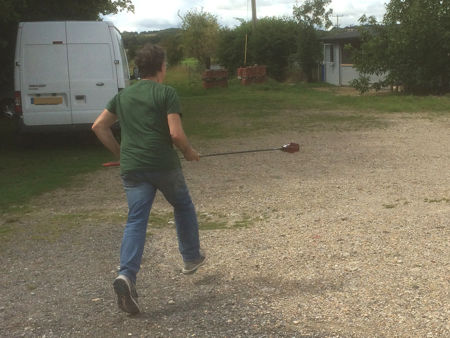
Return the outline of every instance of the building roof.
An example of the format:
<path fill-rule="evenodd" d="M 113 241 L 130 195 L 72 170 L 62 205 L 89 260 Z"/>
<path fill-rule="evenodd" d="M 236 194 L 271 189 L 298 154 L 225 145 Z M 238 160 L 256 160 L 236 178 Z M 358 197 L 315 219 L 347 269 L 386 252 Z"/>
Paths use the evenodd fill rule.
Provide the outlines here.
<path fill-rule="evenodd" d="M 333 42 L 347 40 L 359 40 L 361 36 L 360 32 L 355 28 L 346 28 L 348 29 L 337 30 L 333 31 L 333 30 L 329 32 L 321 38 L 320 39 L 321 41 L 326 42 Z"/>

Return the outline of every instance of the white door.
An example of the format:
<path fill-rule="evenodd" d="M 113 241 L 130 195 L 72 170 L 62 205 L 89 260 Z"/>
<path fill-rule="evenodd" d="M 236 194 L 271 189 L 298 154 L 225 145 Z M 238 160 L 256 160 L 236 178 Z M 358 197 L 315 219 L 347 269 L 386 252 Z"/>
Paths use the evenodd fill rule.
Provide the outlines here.
<path fill-rule="evenodd" d="M 339 70 L 338 50 L 337 45 L 329 44 L 325 44 L 324 47 L 325 62 L 324 63 L 325 78 L 325 82 L 335 85 L 340 85 Z"/>
<path fill-rule="evenodd" d="M 23 48 L 23 54 L 20 72 L 21 76 L 22 98 L 22 105 L 24 121 L 25 125 L 48 125 L 71 124 L 71 117 L 67 60 L 67 50 L 64 44 L 58 42 L 50 45 L 46 44 L 25 44 Z"/>
<path fill-rule="evenodd" d="M 107 103 L 117 92 L 117 75 L 112 47 L 110 43 L 75 43 L 73 44 L 68 44 L 68 54 L 72 110 L 72 123 L 77 124 L 92 123 L 105 107 Z"/>

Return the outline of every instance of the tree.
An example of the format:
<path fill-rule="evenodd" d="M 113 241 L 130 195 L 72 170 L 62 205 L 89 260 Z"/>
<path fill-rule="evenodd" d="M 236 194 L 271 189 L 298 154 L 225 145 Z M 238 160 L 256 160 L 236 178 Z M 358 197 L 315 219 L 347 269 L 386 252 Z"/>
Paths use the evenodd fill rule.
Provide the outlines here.
<path fill-rule="evenodd" d="M 181 61 L 183 56 L 182 51 L 181 30 L 178 28 L 171 28 L 157 31 L 131 32 L 122 32 L 123 42 L 127 52 L 128 59 L 132 64 L 138 50 L 148 43 L 157 44 L 162 46 L 166 50 L 168 66 L 176 65 Z"/>
<path fill-rule="evenodd" d="M 263 18 L 256 21 L 256 29 L 252 33 L 249 40 L 249 58 L 253 63 L 267 66 L 267 74 L 278 81 L 284 80 L 287 76 L 290 58 L 297 51 L 296 42 L 298 34 L 298 27 L 295 21 L 290 19 L 276 18 Z"/>
<path fill-rule="evenodd" d="M 318 39 L 317 28 L 324 28 L 328 29 L 332 24 L 330 18 L 332 14 L 332 9 L 326 10 L 326 8 L 331 2 L 331 0 L 305 0 L 303 4 L 299 6 L 294 6 L 293 10 L 293 14 L 299 24 L 300 30 L 298 41 L 298 60 L 302 69 L 308 80 L 308 82 L 311 82 L 313 77 L 313 72 L 321 58 L 322 52 L 321 46 Z"/>
<path fill-rule="evenodd" d="M 59 20 L 100 20 L 100 15 L 115 14 L 122 10 L 127 10 L 134 11 L 134 6 L 131 0 L 64 0 L 66 1 L 54 0 L 0 0 L 0 8 L 7 11 L 0 11 L 0 16 L 7 21 L 14 20 L 26 21 Z"/>
<path fill-rule="evenodd" d="M 260 18 L 256 23 L 254 31 L 251 22 L 242 21 L 240 26 L 233 29 L 225 28 L 221 30 L 217 54 L 220 63 L 227 68 L 230 72 L 234 72 L 238 67 L 249 65 L 258 64 L 267 66 L 267 74 L 274 79 L 281 81 L 285 79 L 288 71 L 290 57 L 296 52 L 296 43 L 298 32 L 298 27 L 295 21 L 285 18 L 273 18 Z M 247 55 L 247 64 L 244 64 L 245 56 L 245 47 L 246 35 L 248 40 Z"/>
<path fill-rule="evenodd" d="M 161 45 L 166 49 L 167 57 L 167 61 L 169 66 L 173 66 L 178 64 L 182 61 L 183 57 L 182 42 L 182 37 L 181 33 L 177 33 L 167 37 L 166 39 L 161 42 Z"/>
<path fill-rule="evenodd" d="M 131 0 L 25 0 L 0 0 L 0 46 L 3 52 L 0 55 L 0 62 L 4 67 L 0 67 L 0 97 L 3 92 L 12 91 L 14 49 L 17 30 L 18 22 L 23 21 L 66 20 L 100 20 L 100 15 L 114 14 L 123 10 L 134 11 L 134 7 Z"/>
<path fill-rule="evenodd" d="M 364 25 L 360 28 L 362 35 L 362 42 L 361 49 L 355 53 L 355 66 L 364 76 L 368 74 L 385 74 L 385 80 L 373 84 L 379 87 L 389 85 L 402 85 L 405 92 L 415 94 L 442 94 L 450 91 L 450 0 L 391 0 L 386 7 L 386 12 L 381 25 L 372 17 L 363 16 L 359 21 Z"/>
<path fill-rule="evenodd" d="M 210 69 L 211 57 L 215 56 L 218 40 L 220 27 L 217 21 L 217 17 L 207 12 L 194 10 L 192 11 L 188 11 L 185 15 L 181 17 L 182 21 L 182 35 L 184 54 L 195 58 L 208 69 Z"/>
<path fill-rule="evenodd" d="M 246 36 L 251 29 L 251 23 L 242 21 L 240 25 L 232 29 L 225 27 L 220 30 L 219 40 L 217 50 L 217 55 L 219 63 L 226 68 L 229 72 L 234 73 L 236 69 L 244 65 L 245 55 L 245 47 Z"/>

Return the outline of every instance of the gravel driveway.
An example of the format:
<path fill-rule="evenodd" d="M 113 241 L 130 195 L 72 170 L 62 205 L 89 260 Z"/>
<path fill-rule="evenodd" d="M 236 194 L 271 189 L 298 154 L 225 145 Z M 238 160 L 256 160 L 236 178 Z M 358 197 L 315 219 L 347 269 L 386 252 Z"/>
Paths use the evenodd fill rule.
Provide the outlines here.
<path fill-rule="evenodd" d="M 201 241 L 208 258 L 207 264 L 191 277 L 180 274 L 181 262 L 172 223 L 150 227 L 142 269 L 138 277 L 139 298 L 143 313 L 135 317 L 119 312 L 116 306 L 112 283 L 117 271 L 119 247 L 126 215 L 126 204 L 117 169 L 103 169 L 80 178 L 72 188 L 58 190 L 35 199 L 22 215 L 15 214 L 3 215 L 1 223 L 22 229 L 2 246 L 0 262 L 5 269 L 0 276 L 0 337 L 54 337 L 77 336 L 108 337 L 401 337 L 450 337 L 450 252 L 449 248 L 450 198 L 450 118 L 416 118 L 411 115 L 387 115 L 387 128 L 345 132 L 323 131 L 264 136 L 248 140 L 227 140 L 197 145 L 204 153 L 211 152 L 277 146 L 292 141 L 301 144 L 301 152 L 294 154 L 273 152 L 206 158 L 198 163 L 184 163 L 184 171 L 201 220 L 211 225 L 201 230 Z M 161 220 L 170 213 L 169 205 L 158 195 L 153 211 Z"/>

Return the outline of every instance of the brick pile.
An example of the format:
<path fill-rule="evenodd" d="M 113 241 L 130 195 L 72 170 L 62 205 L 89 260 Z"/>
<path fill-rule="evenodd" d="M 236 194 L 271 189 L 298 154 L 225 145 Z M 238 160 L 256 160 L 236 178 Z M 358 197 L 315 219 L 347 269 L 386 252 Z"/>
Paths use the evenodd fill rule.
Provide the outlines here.
<path fill-rule="evenodd" d="M 240 84 L 247 85 L 254 83 L 262 83 L 266 81 L 266 66 L 259 65 L 255 65 L 255 66 L 244 67 L 238 68 L 238 79 L 242 80 Z"/>
<path fill-rule="evenodd" d="M 218 87 L 228 87 L 228 71 L 225 69 L 221 69 L 217 70 L 206 70 L 202 75 L 202 79 L 203 87 L 206 89 Z"/>

